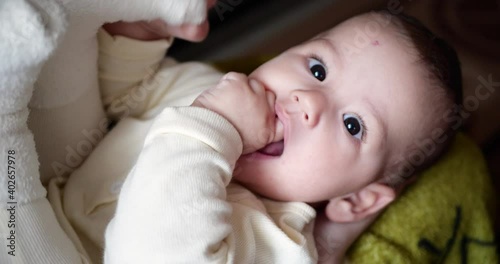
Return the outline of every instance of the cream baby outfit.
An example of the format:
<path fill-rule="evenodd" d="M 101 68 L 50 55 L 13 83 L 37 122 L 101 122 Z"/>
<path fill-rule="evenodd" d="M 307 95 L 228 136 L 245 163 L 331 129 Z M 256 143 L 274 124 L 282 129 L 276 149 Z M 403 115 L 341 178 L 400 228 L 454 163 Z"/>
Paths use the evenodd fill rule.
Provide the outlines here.
<path fill-rule="evenodd" d="M 201 63 L 178 63 L 170 58 L 163 59 L 163 54 L 172 41 L 142 42 L 121 37 L 111 37 L 103 31 L 99 32 L 100 49 L 100 71 L 101 91 L 108 115 L 116 118 L 123 117 L 101 142 L 79 169 L 74 172 L 65 184 L 54 180 L 50 183 L 49 196 L 61 224 L 80 250 L 91 257 L 93 262 L 98 263 L 104 247 L 106 263 L 316 263 L 317 255 L 312 232 L 315 215 L 314 209 L 305 203 L 294 202 L 286 203 L 272 201 L 255 195 L 240 185 L 230 182 L 235 163 L 242 151 L 242 140 L 235 128 L 218 114 L 202 108 L 186 107 L 204 90 L 216 84 L 223 75 L 211 67 Z"/>

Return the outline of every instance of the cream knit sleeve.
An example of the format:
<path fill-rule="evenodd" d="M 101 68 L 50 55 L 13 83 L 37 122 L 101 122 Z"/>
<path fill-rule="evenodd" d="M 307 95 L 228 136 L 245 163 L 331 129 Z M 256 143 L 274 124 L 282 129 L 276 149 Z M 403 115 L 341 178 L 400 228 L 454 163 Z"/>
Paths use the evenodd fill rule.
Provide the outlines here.
<path fill-rule="evenodd" d="M 198 62 L 177 63 L 173 58 L 165 57 L 165 53 L 172 43 L 173 39 L 153 41 L 141 41 L 119 36 L 112 37 L 102 29 L 99 34 L 100 55 L 99 60 L 99 74 L 101 94 L 107 114 L 111 119 L 116 120 L 129 116 L 141 119 L 151 119 L 160 113 L 165 107 L 190 105 L 202 91 L 215 85 L 223 75 L 210 65 Z"/>
<path fill-rule="evenodd" d="M 192 107 L 166 108 L 158 117 L 149 132 L 142 151 L 135 166 L 127 177 L 120 194 L 115 216 L 108 226 L 106 232 L 105 263 L 226 263 L 232 252 L 232 242 L 225 240 L 232 231 L 230 221 L 232 208 L 226 200 L 226 188 L 230 181 L 235 162 L 241 154 L 242 148 L 241 138 L 235 128 L 225 119 L 213 112 L 202 108 Z"/>
<path fill-rule="evenodd" d="M 126 114 L 113 112 L 113 108 L 118 104 L 123 104 L 127 105 L 127 101 L 132 95 L 132 91 L 138 87 L 144 81 L 151 78 L 157 73 L 159 66 L 165 55 L 167 50 L 173 42 L 173 38 L 163 40 L 151 41 L 140 41 L 121 36 L 111 36 L 105 30 L 100 29 L 98 33 L 99 49 L 99 81 L 102 100 L 108 115 L 114 118 L 122 118 L 116 114 Z"/>

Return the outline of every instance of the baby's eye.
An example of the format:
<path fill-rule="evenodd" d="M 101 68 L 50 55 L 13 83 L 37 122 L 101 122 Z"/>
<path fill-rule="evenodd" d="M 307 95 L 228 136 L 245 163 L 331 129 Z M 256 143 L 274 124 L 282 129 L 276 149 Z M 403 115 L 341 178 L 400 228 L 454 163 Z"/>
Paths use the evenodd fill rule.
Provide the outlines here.
<path fill-rule="evenodd" d="M 343 116 L 344 124 L 347 130 L 351 135 L 360 140 L 361 140 L 364 133 L 364 125 L 362 121 L 358 116 L 351 114 L 344 114 Z"/>
<path fill-rule="evenodd" d="M 323 81 L 326 79 L 326 73 L 327 75 L 326 68 L 320 60 L 313 58 L 309 58 L 308 61 L 309 64 L 309 68 L 311 72 L 315 78 L 322 82 Z"/>

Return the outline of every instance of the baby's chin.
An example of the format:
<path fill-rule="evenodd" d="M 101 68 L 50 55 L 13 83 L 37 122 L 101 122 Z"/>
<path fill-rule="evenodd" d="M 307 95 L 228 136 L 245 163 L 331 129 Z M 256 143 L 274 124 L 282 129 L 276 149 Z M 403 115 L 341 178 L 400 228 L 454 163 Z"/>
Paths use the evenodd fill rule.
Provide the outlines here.
<path fill-rule="evenodd" d="M 233 172 L 233 176 L 232 181 L 237 183 L 243 186 L 251 191 L 256 194 L 263 195 L 259 190 L 263 189 L 259 185 L 259 178 L 254 176 L 258 174 L 255 170 L 251 170 L 256 166 L 252 166 L 252 164 L 248 164 L 248 162 L 245 157 L 247 155 L 243 156 L 237 161 L 236 166 Z"/>
<path fill-rule="evenodd" d="M 234 168 L 233 173 L 233 179 L 243 183 L 247 183 L 259 181 L 258 178 L 268 174 L 266 170 L 268 167 L 273 165 L 274 161 L 278 161 L 281 156 L 281 153 L 265 153 L 263 149 L 247 154 L 241 156 L 237 161 Z"/>
<path fill-rule="evenodd" d="M 287 202 L 292 201 L 287 199 L 278 193 L 274 190 L 268 186 L 263 185 L 262 182 L 255 178 L 250 174 L 242 172 L 234 175 L 232 181 L 244 187 L 250 191 L 255 195 L 269 199 L 278 201 Z"/>

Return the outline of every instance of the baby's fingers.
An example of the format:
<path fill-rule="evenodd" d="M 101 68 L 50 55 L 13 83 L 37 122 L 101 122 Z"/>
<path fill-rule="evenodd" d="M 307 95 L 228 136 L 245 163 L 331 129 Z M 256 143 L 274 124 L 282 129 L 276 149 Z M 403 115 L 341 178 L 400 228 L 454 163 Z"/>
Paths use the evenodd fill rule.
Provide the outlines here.
<path fill-rule="evenodd" d="M 284 129 L 283 124 L 276 115 L 275 107 L 276 99 L 276 95 L 272 92 L 268 90 L 266 90 L 266 94 L 268 102 L 269 108 L 270 117 L 272 121 L 271 125 L 273 126 L 274 130 L 274 132 L 271 139 L 271 142 L 277 142 L 284 139 Z"/>
<path fill-rule="evenodd" d="M 253 79 L 251 79 L 249 83 L 252 90 L 255 94 L 260 95 L 264 95 L 264 94 L 266 91 L 263 85 L 259 82 Z"/>
<path fill-rule="evenodd" d="M 160 33 L 167 36 L 171 35 L 178 38 L 183 39 L 188 41 L 199 42 L 205 39 L 208 34 L 209 30 L 209 24 L 206 19 L 202 24 L 187 24 L 171 26 L 166 26 L 165 31 Z"/>
<path fill-rule="evenodd" d="M 270 113 L 274 116 L 275 114 L 275 107 L 276 95 L 272 92 L 268 90 L 265 90 L 265 93 L 269 108 Z"/>
<path fill-rule="evenodd" d="M 226 80 L 237 81 L 246 82 L 247 78 L 247 76 L 241 73 L 233 72 L 227 72 L 222 78 L 222 80 Z"/>

